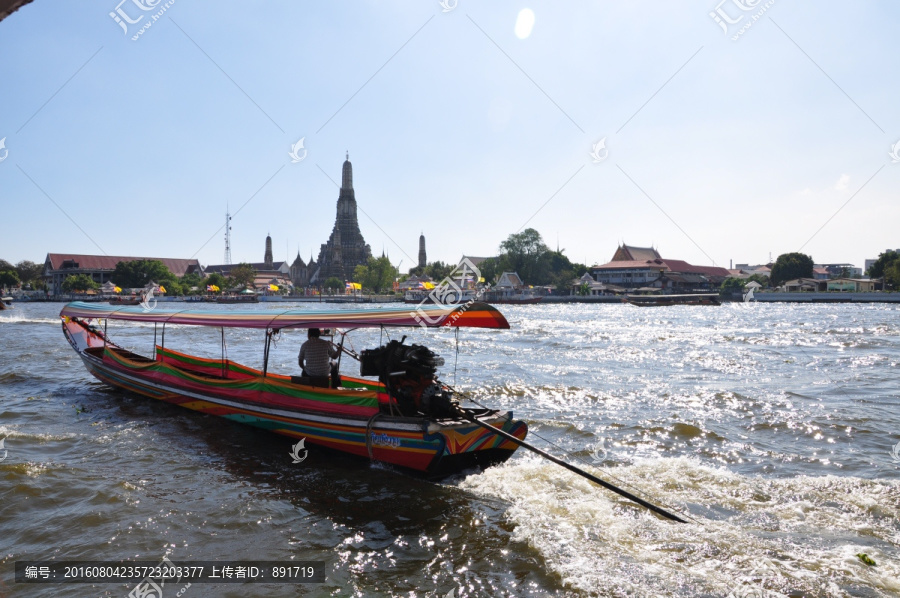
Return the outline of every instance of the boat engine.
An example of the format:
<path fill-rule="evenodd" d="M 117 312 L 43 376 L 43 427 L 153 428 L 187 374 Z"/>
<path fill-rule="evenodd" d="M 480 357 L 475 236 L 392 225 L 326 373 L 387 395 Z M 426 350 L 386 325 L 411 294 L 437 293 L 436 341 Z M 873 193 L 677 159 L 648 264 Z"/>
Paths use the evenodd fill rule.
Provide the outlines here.
<path fill-rule="evenodd" d="M 442 386 L 436 378 L 436 369 L 444 364 L 444 359 L 425 347 L 417 344 L 403 345 L 404 338 L 400 341 L 393 340 L 378 349 L 362 350 L 360 358 L 360 372 L 362 376 L 376 376 L 386 387 L 403 415 L 410 416 L 421 414 L 439 418 L 453 416 L 458 408 L 458 401 L 453 399 L 451 391 Z"/>

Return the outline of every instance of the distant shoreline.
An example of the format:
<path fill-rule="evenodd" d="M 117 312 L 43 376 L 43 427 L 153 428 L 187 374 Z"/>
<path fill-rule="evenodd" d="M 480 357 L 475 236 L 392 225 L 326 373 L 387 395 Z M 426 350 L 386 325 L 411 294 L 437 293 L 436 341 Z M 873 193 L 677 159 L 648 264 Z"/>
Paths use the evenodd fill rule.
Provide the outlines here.
<path fill-rule="evenodd" d="M 900 303 L 900 292 L 759 292 L 754 295 L 753 302 L 762 303 Z M 314 296 L 292 297 L 275 300 L 260 298 L 260 303 L 362 303 L 375 304 L 403 302 L 402 297 L 394 296 L 367 296 Z M 595 303 L 604 304 L 624 304 L 623 296 L 607 295 L 595 296 L 550 295 L 544 296 L 538 304 Z M 73 301 L 85 301 L 80 297 L 52 298 L 46 299 L 34 299 L 24 300 L 13 298 L 14 303 L 50 302 L 65 303 Z M 186 300 L 180 297 L 163 297 L 158 299 L 160 303 L 216 303 L 206 301 Z M 742 302 L 741 294 L 720 296 L 723 303 Z M 106 299 L 96 302 L 105 303 Z"/>

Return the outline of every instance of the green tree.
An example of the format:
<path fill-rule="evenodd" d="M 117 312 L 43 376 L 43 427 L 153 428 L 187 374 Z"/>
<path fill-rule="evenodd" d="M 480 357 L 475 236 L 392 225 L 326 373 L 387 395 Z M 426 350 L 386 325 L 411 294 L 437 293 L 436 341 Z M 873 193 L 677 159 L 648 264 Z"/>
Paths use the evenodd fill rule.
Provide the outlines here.
<path fill-rule="evenodd" d="M 786 281 L 801 278 L 812 278 L 814 263 L 812 257 L 802 253 L 796 252 L 779 255 L 775 263 L 772 268 L 771 278 L 773 285 L 779 285 Z"/>
<path fill-rule="evenodd" d="M 574 271 L 574 266 L 567 256 L 566 257 L 562 251 L 553 251 L 549 250 L 541 256 L 541 258 L 550 272 Z"/>
<path fill-rule="evenodd" d="M 345 283 L 336 277 L 330 277 L 325 281 L 324 286 L 325 290 L 333 294 L 338 291 L 345 289 Z"/>
<path fill-rule="evenodd" d="M 439 282 L 448 276 L 455 270 L 455 266 L 441 261 L 435 261 L 428 264 L 424 267 L 417 266 L 412 268 L 408 271 L 409 276 L 429 276 L 437 283 Z"/>
<path fill-rule="evenodd" d="M 124 261 L 117 263 L 111 278 L 117 285 L 123 288 L 136 288 L 143 287 L 151 281 L 162 283 L 169 281 L 177 281 L 177 279 L 161 260 L 133 260 L 128 262 Z"/>
<path fill-rule="evenodd" d="M 220 290 L 227 288 L 228 282 L 225 277 L 221 274 L 216 272 L 209 275 L 204 282 L 206 286 L 217 286 Z"/>
<path fill-rule="evenodd" d="M 455 270 L 456 266 L 439 261 L 429 263 L 424 272 L 429 276 L 437 283 L 447 277 Z"/>
<path fill-rule="evenodd" d="M 745 281 L 747 282 L 754 281 L 761 285 L 764 289 L 769 287 L 769 277 L 759 274 L 753 274 Z"/>
<path fill-rule="evenodd" d="M 512 234 L 500 244 L 501 258 L 501 264 L 505 270 L 517 272 L 524 281 L 530 284 L 544 284 L 548 282 L 547 277 L 549 266 L 545 256 L 549 251 L 539 232 L 532 228 L 528 228 L 521 232 Z"/>
<path fill-rule="evenodd" d="M 184 294 L 184 290 L 182 286 L 178 281 L 179 280 L 172 278 L 174 279 L 166 280 L 159 283 L 161 287 L 165 288 L 165 294 L 171 296 L 176 296 Z"/>
<path fill-rule="evenodd" d="M 364 282 L 368 275 L 368 265 L 358 264 L 354 269 L 353 276 L 352 274 L 351 281 L 362 284 L 365 288 L 365 284 Z"/>
<path fill-rule="evenodd" d="M 900 289 L 900 259 L 896 259 L 887 266 L 884 272 L 884 277 L 886 285 L 889 285 L 892 290 L 896 290 Z"/>
<path fill-rule="evenodd" d="M 191 272 L 182 276 L 179 280 L 180 285 L 184 294 L 194 294 L 199 293 L 205 290 L 205 285 L 204 281 L 199 274 L 195 272 Z M 190 290 L 195 286 L 197 290 Z"/>
<path fill-rule="evenodd" d="M 538 284 L 549 284 L 555 287 L 559 292 L 567 292 L 574 280 L 584 275 L 588 269 L 584 264 L 570 262 L 572 261 L 560 251 L 549 251 L 542 256 L 542 269 L 545 273 L 544 277 L 535 281 Z"/>
<path fill-rule="evenodd" d="M 33 262 L 26 260 L 16 263 L 15 270 L 23 283 L 31 283 L 29 282 L 40 280 L 43 272 L 43 264 L 36 264 Z"/>
<path fill-rule="evenodd" d="M 19 285 L 21 281 L 17 272 L 13 269 L 8 269 L 6 270 L 0 271 L 0 288 L 9 288 L 14 287 Z"/>
<path fill-rule="evenodd" d="M 518 272 L 522 280 L 530 284 L 546 284 L 549 280 L 550 269 L 547 254 L 551 251 L 544 242 L 539 232 L 530 227 L 519 233 L 513 233 L 500 244 L 500 254 L 497 258 L 497 268 L 493 275 L 496 277 L 503 272 Z"/>
<path fill-rule="evenodd" d="M 256 270 L 248 263 L 241 263 L 232 268 L 228 280 L 229 287 L 242 287 L 242 288 L 253 285 L 256 275 Z"/>
<path fill-rule="evenodd" d="M 889 268 L 892 263 L 900 259 L 900 253 L 893 250 L 888 250 L 881 253 L 873 265 L 868 269 L 867 274 L 872 278 L 881 278 Z"/>
<path fill-rule="evenodd" d="M 62 283 L 61 287 L 64 292 L 83 292 L 99 288 L 99 285 L 91 277 L 86 274 L 78 274 L 66 277 Z"/>
<path fill-rule="evenodd" d="M 493 285 L 496 281 L 498 277 L 502 272 L 500 268 L 499 258 L 493 257 L 484 260 L 477 266 L 482 276 L 485 280 L 485 282 Z"/>
<path fill-rule="evenodd" d="M 748 280 L 733 277 L 725 278 L 720 287 L 721 290 L 726 292 L 733 291 L 742 291 Z"/>
<path fill-rule="evenodd" d="M 362 278 L 356 279 L 354 276 L 354 280 L 361 283 L 363 287 L 371 290 L 377 294 L 387 289 L 391 289 L 394 279 L 398 273 L 387 257 L 380 257 L 378 258 L 370 257 L 366 266 L 358 266 L 353 275 L 362 274 Z"/>
<path fill-rule="evenodd" d="M 9 262 L 3 259 L 0 259 L 0 271 L 15 270 L 15 267 Z"/>

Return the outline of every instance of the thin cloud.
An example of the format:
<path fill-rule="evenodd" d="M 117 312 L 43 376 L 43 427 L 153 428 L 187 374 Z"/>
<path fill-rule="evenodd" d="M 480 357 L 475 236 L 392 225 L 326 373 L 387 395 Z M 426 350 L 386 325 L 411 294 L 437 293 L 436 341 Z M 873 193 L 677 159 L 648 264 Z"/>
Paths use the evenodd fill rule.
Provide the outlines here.
<path fill-rule="evenodd" d="M 834 189 L 840 191 L 844 191 L 848 189 L 848 184 L 850 180 L 850 175 L 846 174 L 842 174 L 835 186 Z"/>

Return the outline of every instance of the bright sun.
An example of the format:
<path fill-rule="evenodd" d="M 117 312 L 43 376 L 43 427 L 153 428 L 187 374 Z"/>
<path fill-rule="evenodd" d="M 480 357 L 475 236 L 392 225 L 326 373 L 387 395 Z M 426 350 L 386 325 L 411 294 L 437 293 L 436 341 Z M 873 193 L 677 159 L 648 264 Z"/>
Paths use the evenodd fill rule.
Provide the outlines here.
<path fill-rule="evenodd" d="M 532 31 L 535 20 L 535 14 L 530 8 L 524 8 L 519 13 L 515 25 L 515 35 L 520 39 L 524 39 L 528 38 Z"/>

